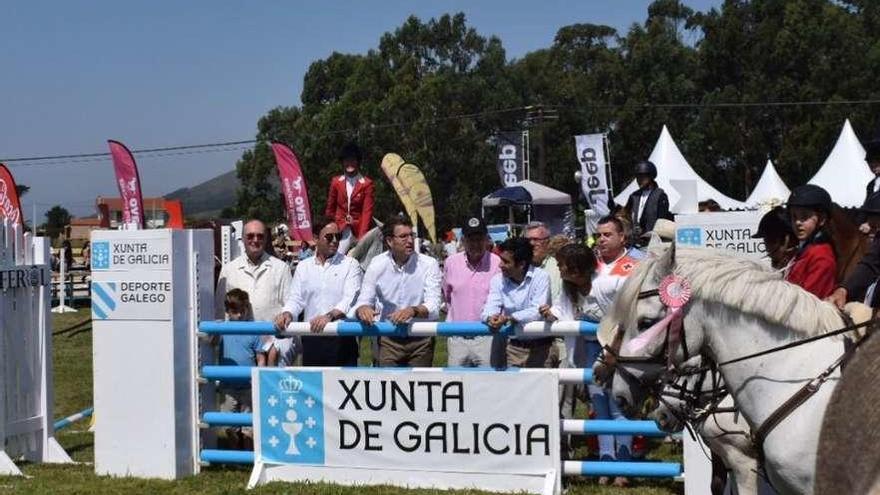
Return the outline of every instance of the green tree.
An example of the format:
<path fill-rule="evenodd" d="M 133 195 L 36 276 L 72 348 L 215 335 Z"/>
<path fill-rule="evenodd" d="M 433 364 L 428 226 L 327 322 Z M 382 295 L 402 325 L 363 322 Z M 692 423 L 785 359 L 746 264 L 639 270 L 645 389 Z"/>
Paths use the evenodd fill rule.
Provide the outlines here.
<path fill-rule="evenodd" d="M 496 175 L 493 137 L 498 131 L 530 129 L 533 177 L 552 187 L 573 193 L 572 172 L 577 168 L 572 135 L 602 131 L 610 136 L 614 183 L 619 191 L 631 178 L 632 164 L 648 156 L 663 125 L 667 125 L 690 163 L 702 177 L 731 197 L 745 199 L 769 155 L 789 185 L 801 184 L 813 174 L 830 149 L 844 119 L 849 117 L 863 138 L 873 137 L 880 124 L 876 105 L 827 105 L 828 101 L 880 99 L 880 88 L 873 82 L 880 71 L 880 5 L 866 0 L 725 0 L 721 8 L 696 13 L 681 0 L 656 0 L 647 8 L 645 20 L 620 34 L 611 27 L 580 22 L 560 27 L 552 44 L 509 61 L 500 39 L 482 36 L 467 24 L 464 14 L 448 15 L 426 21 L 413 17 L 379 38 L 377 47 L 362 54 L 334 54 L 312 63 L 305 77 L 300 107 L 278 107 L 259 119 L 256 148 L 244 154 L 236 167 L 242 183 L 236 204 L 240 214 L 276 221 L 283 214 L 269 141 L 281 141 L 293 147 L 302 163 L 314 212 L 322 211 L 330 178 L 341 172 L 335 156 L 346 141 L 357 140 L 365 150 L 364 173 L 376 179 L 377 217 L 402 210 L 396 196 L 378 168 L 383 155 L 393 151 L 421 167 L 433 191 L 440 229 L 456 225 L 479 210 L 480 198 L 500 186 Z M 814 102 L 809 104 L 769 105 L 765 102 Z M 538 162 L 547 163 L 541 174 L 536 168 Z"/>
<path fill-rule="evenodd" d="M 412 16 L 400 28 L 381 37 L 378 48 L 363 55 L 334 54 L 311 65 L 305 77 L 301 107 L 279 107 L 260 119 L 257 147 L 243 155 L 237 166 L 242 185 L 237 196 L 239 212 L 276 219 L 281 207 L 277 188 L 272 185 L 274 162 L 266 143 L 274 139 L 292 146 L 302 162 L 313 211 L 322 212 L 331 177 L 341 172 L 336 156 L 345 142 L 356 139 L 365 150 L 364 173 L 376 179 L 376 215 L 381 218 L 402 208 L 378 166 L 384 154 L 394 151 L 421 168 L 432 189 L 440 227 L 450 226 L 479 211 L 479 197 L 498 185 L 489 137 L 496 131 L 509 129 L 511 113 L 503 110 L 523 105 L 509 75 L 505 53 L 498 38 L 483 38 L 467 25 L 463 13 L 423 22 Z M 484 113 L 488 115 L 463 119 L 454 116 Z"/>
<path fill-rule="evenodd" d="M 53 239 L 58 237 L 70 223 L 72 217 L 66 209 L 59 205 L 55 205 L 45 213 L 46 220 L 45 227 L 46 235 Z"/>

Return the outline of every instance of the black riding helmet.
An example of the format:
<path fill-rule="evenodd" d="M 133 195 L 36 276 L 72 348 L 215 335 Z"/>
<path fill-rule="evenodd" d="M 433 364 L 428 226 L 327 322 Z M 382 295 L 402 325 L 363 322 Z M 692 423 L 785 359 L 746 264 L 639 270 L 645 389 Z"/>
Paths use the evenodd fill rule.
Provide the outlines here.
<path fill-rule="evenodd" d="M 657 170 L 655 165 L 651 161 L 645 160 L 637 163 L 635 169 L 634 175 L 638 176 L 641 175 L 647 175 L 652 179 L 656 179 L 657 175 Z"/>
<path fill-rule="evenodd" d="M 766 213 L 760 220 L 757 232 L 751 237 L 755 239 L 765 239 L 769 236 L 777 235 L 779 238 L 787 234 L 794 235 L 794 233 L 788 213 L 784 207 L 777 206 Z"/>
<path fill-rule="evenodd" d="M 341 162 L 347 159 L 355 159 L 358 163 L 362 162 L 363 158 L 363 154 L 361 149 L 355 142 L 350 142 L 345 144 L 339 154 L 338 158 Z"/>
<path fill-rule="evenodd" d="M 831 206 L 832 202 L 829 193 L 821 187 L 812 184 L 808 184 L 794 188 L 790 195 L 787 203 L 788 207 L 806 207 L 829 213 L 831 212 Z"/>

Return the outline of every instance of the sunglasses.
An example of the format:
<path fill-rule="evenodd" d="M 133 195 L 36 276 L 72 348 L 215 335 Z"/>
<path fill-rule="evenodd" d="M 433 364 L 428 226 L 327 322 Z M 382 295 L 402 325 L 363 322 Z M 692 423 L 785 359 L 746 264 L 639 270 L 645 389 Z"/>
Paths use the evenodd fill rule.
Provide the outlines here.
<path fill-rule="evenodd" d="M 323 235 L 323 239 L 324 238 L 326 242 L 330 243 L 335 241 L 338 242 L 341 240 L 341 234 L 337 233 L 328 233 Z"/>
<path fill-rule="evenodd" d="M 260 240 L 264 239 L 265 235 L 262 233 L 247 233 L 246 235 L 245 233 L 245 238 L 249 240 L 255 239 Z"/>

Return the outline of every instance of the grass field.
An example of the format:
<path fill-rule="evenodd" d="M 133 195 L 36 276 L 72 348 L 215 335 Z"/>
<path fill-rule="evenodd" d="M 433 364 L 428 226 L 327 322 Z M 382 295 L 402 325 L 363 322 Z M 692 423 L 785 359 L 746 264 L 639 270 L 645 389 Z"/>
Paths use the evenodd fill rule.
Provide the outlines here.
<path fill-rule="evenodd" d="M 20 465 L 27 477 L 0 477 L 0 493 L 81 494 L 107 493 L 134 494 L 169 493 L 176 494 L 223 494 L 244 493 L 249 471 L 246 467 L 208 467 L 198 476 L 175 482 L 96 476 L 93 471 L 93 435 L 87 431 L 87 420 L 59 432 L 58 439 L 78 465 Z M 67 416 L 92 405 L 92 335 L 88 309 L 53 317 L 54 340 L 55 418 Z M 485 493 L 474 491 L 409 490 L 391 487 L 345 487 L 327 484 L 273 483 L 247 493 L 260 494 L 317 494 L 326 495 L 365 494 L 400 495 L 438 493 Z M 597 494 L 666 495 L 683 493 L 683 485 L 672 481 L 648 480 L 634 480 L 629 488 L 613 488 L 597 485 L 594 479 L 570 479 L 568 494 Z M 664 444 L 652 450 L 649 458 L 680 459 L 680 449 Z M 434 361 L 441 364 L 446 361 L 445 342 L 440 341 Z M 584 458 L 589 454 L 582 447 L 579 457 Z M 368 355 L 362 352 L 365 361 L 369 360 Z"/>

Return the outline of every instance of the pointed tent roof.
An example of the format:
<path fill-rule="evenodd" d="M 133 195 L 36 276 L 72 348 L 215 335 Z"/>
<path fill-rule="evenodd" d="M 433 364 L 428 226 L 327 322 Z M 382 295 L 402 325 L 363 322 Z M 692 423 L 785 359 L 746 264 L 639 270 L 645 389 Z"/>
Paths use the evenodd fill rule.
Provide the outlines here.
<path fill-rule="evenodd" d="M 680 196 L 669 180 L 691 180 L 697 183 L 697 201 L 713 199 L 724 209 L 746 209 L 746 204 L 726 196 L 702 179 L 687 162 L 672 138 L 666 126 L 664 124 L 659 138 L 649 158 L 657 167 L 658 171 L 657 183 L 666 193 L 669 198 L 671 212 L 679 213 L 677 206 Z M 625 205 L 631 193 L 639 188 L 634 179 L 628 186 L 615 197 L 615 202 L 621 205 Z"/>
<path fill-rule="evenodd" d="M 808 182 L 826 189 L 831 196 L 832 200 L 844 207 L 860 207 L 865 199 L 865 186 L 874 176 L 865 160 L 865 151 L 857 137 L 848 119 L 844 124 L 835 146 L 819 170 Z"/>
<path fill-rule="evenodd" d="M 751 207 L 755 207 L 760 204 L 772 201 L 785 202 L 790 194 L 790 190 L 785 184 L 777 172 L 771 160 L 768 159 L 763 172 L 757 184 L 745 203 Z"/>

